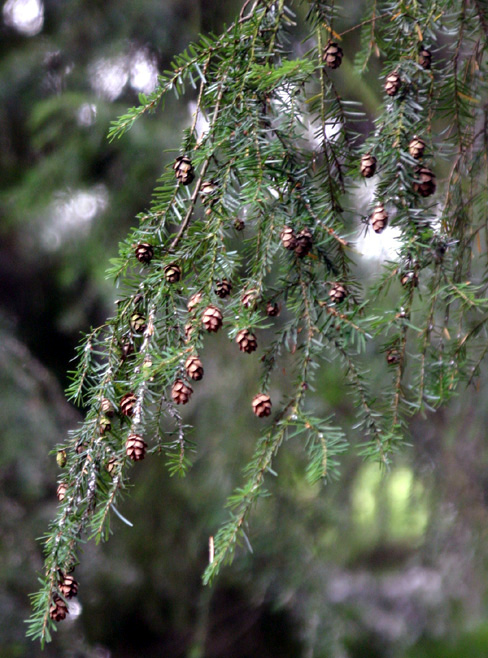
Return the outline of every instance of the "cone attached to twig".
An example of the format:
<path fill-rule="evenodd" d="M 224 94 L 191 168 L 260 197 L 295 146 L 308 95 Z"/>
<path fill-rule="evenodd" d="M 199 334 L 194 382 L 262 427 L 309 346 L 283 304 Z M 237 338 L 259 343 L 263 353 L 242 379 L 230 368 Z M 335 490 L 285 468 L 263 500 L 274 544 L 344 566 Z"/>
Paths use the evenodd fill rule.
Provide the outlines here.
<path fill-rule="evenodd" d="M 173 166 L 177 180 L 184 185 L 188 185 L 192 183 L 194 179 L 194 170 L 191 161 L 187 155 L 177 157 L 175 162 Z"/>
<path fill-rule="evenodd" d="M 188 403 L 193 392 L 193 389 L 182 380 L 178 378 L 174 383 L 172 387 L 171 394 L 172 398 L 176 404 L 184 404 Z"/>
<path fill-rule="evenodd" d="M 152 259 L 154 254 L 154 250 L 152 245 L 148 243 L 141 243 L 137 245 L 135 251 L 135 255 L 138 261 L 144 264 L 148 264 Z"/>
<path fill-rule="evenodd" d="M 140 312 L 136 312 L 131 315 L 130 323 L 132 330 L 136 333 L 140 333 L 144 332 L 147 327 L 146 320 L 144 316 Z"/>
<path fill-rule="evenodd" d="M 415 135 L 411 141 L 410 140 L 409 147 L 409 153 L 413 158 L 418 159 L 422 158 L 426 147 L 425 141 Z"/>
<path fill-rule="evenodd" d="M 164 275 L 166 279 L 169 283 L 174 283 L 180 281 L 182 272 L 178 264 L 173 263 L 168 265 L 164 269 Z"/>
<path fill-rule="evenodd" d="M 250 353 L 254 352 L 257 348 L 257 343 L 256 336 L 246 329 L 242 329 L 244 330 L 239 331 L 236 337 L 236 341 L 239 347 L 239 350 L 243 352 Z"/>
<path fill-rule="evenodd" d="M 363 177 L 368 178 L 372 177 L 375 174 L 377 165 L 377 158 L 370 153 L 362 155 L 360 166 L 360 172 Z"/>
<path fill-rule="evenodd" d="M 426 70 L 430 70 L 432 61 L 432 55 L 431 51 L 426 48 L 421 47 L 419 54 L 419 63 L 422 68 Z"/>
<path fill-rule="evenodd" d="M 269 395 L 263 393 L 259 393 L 253 398 L 252 402 L 252 406 L 254 414 L 258 417 L 266 417 L 270 415 L 272 406 L 271 400 Z"/>
<path fill-rule="evenodd" d="M 331 301 L 337 304 L 342 302 L 346 297 L 348 293 L 346 287 L 342 283 L 336 282 L 332 284 L 332 285 L 329 291 L 329 296 Z"/>
<path fill-rule="evenodd" d="M 275 302 L 268 301 L 266 305 L 266 311 L 267 315 L 271 317 L 275 317 L 279 315 L 281 310 L 279 304 Z"/>
<path fill-rule="evenodd" d="M 397 72 L 391 72 L 387 77 L 384 86 L 386 94 L 392 97 L 397 94 L 401 86 L 401 78 Z"/>
<path fill-rule="evenodd" d="M 220 298 L 224 298 L 228 296 L 231 292 L 232 288 L 232 286 L 229 280 L 225 279 L 223 279 L 216 284 L 216 288 L 215 292 Z"/>
<path fill-rule="evenodd" d="M 241 299 L 241 304 L 246 308 L 251 308 L 255 306 L 258 296 L 258 290 L 252 288 L 247 290 L 242 294 Z"/>
<path fill-rule="evenodd" d="M 196 293 L 192 294 L 187 303 L 187 308 L 190 313 L 200 304 L 203 299 L 203 295 L 201 291 Z"/>
<path fill-rule="evenodd" d="M 309 254 L 312 248 L 313 240 L 311 231 L 307 228 L 304 228 L 296 237 L 296 243 L 294 251 L 299 258 L 302 258 Z"/>
<path fill-rule="evenodd" d="M 296 246 L 296 237 L 295 232 L 293 228 L 286 225 L 281 232 L 280 236 L 281 242 L 284 248 L 290 250 L 294 250 Z"/>
<path fill-rule="evenodd" d="M 132 417 L 137 399 L 136 395 L 132 392 L 128 392 L 121 398 L 120 403 L 120 413 L 125 416 Z"/>
<path fill-rule="evenodd" d="M 341 64 L 343 56 L 343 51 L 341 47 L 335 42 L 329 41 L 324 50 L 322 59 L 324 64 L 328 67 L 333 69 L 337 69 Z"/>
<path fill-rule="evenodd" d="M 194 380 L 198 381 L 202 379 L 204 374 L 204 370 L 203 365 L 200 359 L 197 355 L 193 355 L 188 358 L 185 363 L 185 369 L 189 377 Z"/>
<path fill-rule="evenodd" d="M 431 170 L 426 167 L 420 167 L 415 171 L 416 179 L 413 184 L 414 191 L 421 195 L 422 197 L 426 197 L 430 196 L 435 193 L 436 187 L 436 179 L 435 175 Z"/>
<path fill-rule="evenodd" d="M 64 620 L 69 613 L 67 604 L 65 602 L 61 597 L 55 594 L 52 601 L 49 611 L 49 616 L 53 621 L 58 622 Z"/>
<path fill-rule="evenodd" d="M 144 459 L 147 447 L 147 445 L 142 436 L 135 434 L 131 434 L 127 437 L 126 444 L 126 454 L 131 460 L 135 461 L 139 461 Z"/>
<path fill-rule="evenodd" d="M 209 305 L 204 311 L 202 315 L 202 323 L 205 329 L 209 332 L 216 332 L 222 327 L 223 321 L 223 317 L 221 312 L 219 308 L 213 305 Z"/>
<path fill-rule="evenodd" d="M 388 221 L 388 214 L 384 208 L 383 204 L 380 203 L 375 207 L 371 216 L 370 220 L 373 230 L 377 233 L 381 233 L 387 225 Z"/>
<path fill-rule="evenodd" d="M 62 579 L 61 583 L 59 585 L 59 590 L 64 598 L 70 599 L 77 596 L 78 590 L 78 583 L 71 574 L 65 574 Z"/>
<path fill-rule="evenodd" d="M 61 449 L 57 451 L 56 456 L 56 460 L 57 464 L 60 468 L 64 468 L 67 462 L 67 455 L 66 450 L 62 449 Z"/>
<path fill-rule="evenodd" d="M 60 503 L 63 501 L 66 495 L 67 489 L 67 484 L 63 482 L 61 482 L 58 486 L 56 492 L 57 497 Z"/>

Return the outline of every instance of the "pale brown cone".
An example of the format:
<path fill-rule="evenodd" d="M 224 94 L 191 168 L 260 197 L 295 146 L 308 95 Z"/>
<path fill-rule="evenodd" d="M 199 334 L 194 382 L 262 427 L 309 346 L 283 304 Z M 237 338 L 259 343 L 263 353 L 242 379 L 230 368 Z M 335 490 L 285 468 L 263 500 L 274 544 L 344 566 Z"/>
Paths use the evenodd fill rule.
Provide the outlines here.
<path fill-rule="evenodd" d="M 348 293 L 346 287 L 342 284 L 336 281 L 331 287 L 329 292 L 329 296 L 332 301 L 336 303 L 341 303 L 346 297 Z"/>
<path fill-rule="evenodd" d="M 277 317 L 280 313 L 280 307 L 278 303 L 267 302 L 266 308 L 266 312 L 268 316 L 273 317 Z"/>
<path fill-rule="evenodd" d="M 173 166 L 177 180 L 184 185 L 189 185 L 194 179 L 194 172 L 192 164 L 190 159 L 187 155 L 177 157 L 175 162 Z"/>
<path fill-rule="evenodd" d="M 296 237 L 293 227 L 285 226 L 281 232 L 280 236 L 281 242 L 284 248 L 290 250 L 294 250 L 296 246 Z"/>
<path fill-rule="evenodd" d="M 255 335 L 250 332 L 246 329 L 242 329 L 244 330 L 239 331 L 236 337 L 236 341 L 239 347 L 240 351 L 248 353 L 253 353 L 257 348 L 257 341 Z"/>
<path fill-rule="evenodd" d="M 137 434 L 131 434 L 127 437 L 126 444 L 126 454 L 131 460 L 135 461 L 139 461 L 144 459 L 147 447 L 146 443 L 143 439 L 143 437 Z"/>
<path fill-rule="evenodd" d="M 409 146 L 409 153 L 413 158 L 418 159 L 422 158 L 426 147 L 426 143 L 420 138 L 416 136 L 410 141 Z"/>
<path fill-rule="evenodd" d="M 330 41 L 327 45 L 324 50 L 323 55 L 323 61 L 326 66 L 333 69 L 337 69 L 341 64 L 343 56 L 343 51 L 341 47 L 335 42 Z"/>
<path fill-rule="evenodd" d="M 222 327 L 223 321 L 223 317 L 221 312 L 216 306 L 210 305 L 203 311 L 202 317 L 202 323 L 205 329 L 209 332 L 216 332 Z"/>
<path fill-rule="evenodd" d="M 388 214 L 385 210 L 383 204 L 378 204 L 375 208 L 370 218 L 371 223 L 373 230 L 377 233 L 381 233 L 387 225 L 388 221 Z"/>
<path fill-rule="evenodd" d="M 188 357 L 185 363 L 185 369 L 189 377 L 196 381 L 202 380 L 204 373 L 203 365 L 199 357 L 195 355 Z"/>
<path fill-rule="evenodd" d="M 62 482 L 58 485 L 56 493 L 57 497 L 60 502 L 64 500 L 67 491 L 67 487 L 66 483 Z"/>
<path fill-rule="evenodd" d="M 397 94 L 401 86 L 401 79 L 398 73 L 392 72 L 387 76 L 384 87 L 387 94 L 392 97 Z"/>
<path fill-rule="evenodd" d="M 121 414 L 130 417 L 133 415 L 135 406 L 137 399 L 136 395 L 132 392 L 129 392 L 122 397 L 119 405 Z"/>
<path fill-rule="evenodd" d="M 368 178 L 372 177 L 375 173 L 377 165 L 377 158 L 369 153 L 362 155 L 360 166 L 360 172 L 363 177 Z"/>
<path fill-rule="evenodd" d="M 197 292 L 192 295 L 191 296 L 188 301 L 187 306 L 188 311 L 191 312 L 198 306 L 203 299 L 203 295 L 201 292 Z"/>
<path fill-rule="evenodd" d="M 69 613 L 67 604 L 65 602 L 62 598 L 55 594 L 53 597 L 53 600 L 49 610 L 49 616 L 53 621 L 58 622 L 64 620 Z"/>
<path fill-rule="evenodd" d="M 78 584 L 76 580 L 70 574 L 66 574 L 63 579 L 59 586 L 59 591 L 65 598 L 69 599 L 77 595 L 78 591 Z"/>
<path fill-rule="evenodd" d="M 434 173 L 429 169 L 425 167 L 420 167 L 415 171 L 416 179 L 413 184 L 414 191 L 421 195 L 422 197 L 426 197 L 430 196 L 434 194 L 436 189 L 436 178 Z"/>
<path fill-rule="evenodd" d="M 173 401 L 177 404 L 184 404 L 188 403 L 193 392 L 193 389 L 182 380 L 178 378 L 174 383 L 172 387 L 171 394 Z"/>
<path fill-rule="evenodd" d="M 271 415 L 271 409 L 272 405 L 271 401 L 270 396 L 266 394 L 260 393 L 255 396 L 252 401 L 252 406 L 254 414 L 258 417 L 265 417 Z"/>
<path fill-rule="evenodd" d="M 110 400 L 106 398 L 102 398 L 101 403 L 101 410 L 103 414 L 110 418 L 114 416 L 114 408 Z"/>

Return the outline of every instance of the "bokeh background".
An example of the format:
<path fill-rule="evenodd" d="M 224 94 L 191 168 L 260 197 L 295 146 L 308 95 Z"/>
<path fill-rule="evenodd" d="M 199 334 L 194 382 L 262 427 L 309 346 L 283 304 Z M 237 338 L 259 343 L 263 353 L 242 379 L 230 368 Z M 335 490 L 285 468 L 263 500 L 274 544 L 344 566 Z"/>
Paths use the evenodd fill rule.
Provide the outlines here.
<path fill-rule="evenodd" d="M 306 484 L 302 450 L 291 442 L 284 446 L 275 465 L 280 477 L 268 484 L 273 496 L 260 501 L 247 532 L 253 553 L 245 545 L 212 588 L 203 588 L 200 580 L 207 558 L 208 538 L 225 518 L 224 499 L 240 481 L 241 464 L 250 456 L 260 423 L 248 412 L 259 359 L 237 358 L 225 336 L 210 337 L 205 348 L 206 379 L 192 403 L 188 418 L 196 427 L 194 465 L 186 480 L 170 479 L 163 459 L 150 458 L 133 469 L 134 489 L 120 510 L 135 526 L 130 528 L 114 517 L 112 539 L 105 545 L 86 544 L 77 573 L 81 591 L 69 617 L 44 652 L 24 636 L 29 592 L 35 591 L 43 560 L 38 539 L 55 513 L 57 468 L 52 450 L 80 420 L 80 411 L 66 403 L 63 392 L 79 335 L 111 314 L 117 292 L 105 278 L 105 270 L 138 212 L 147 208 L 156 179 L 172 161 L 182 128 L 190 124 L 192 96 L 167 100 L 164 112 L 141 119 L 121 141 L 107 142 L 109 123 L 137 102 L 137 93 L 153 90 L 160 70 L 200 32 L 218 31 L 238 13 L 242 2 L 207 0 L 9 0 L 1 3 L 0 32 L 0 657 L 116 658 L 169 656 L 191 658 L 455 658 L 485 658 L 488 654 L 487 587 L 488 456 L 485 438 L 488 413 L 486 375 L 481 375 L 474 389 L 461 389 L 448 408 L 411 422 L 411 442 L 387 475 L 355 455 L 351 400 L 334 364 L 320 373 L 312 403 L 325 412 L 334 411 L 347 429 L 353 450 L 342 459 L 342 479 L 325 487 Z M 362 101 L 372 117 L 382 98 L 377 65 L 359 82 L 350 66 L 359 35 L 353 31 L 344 42 L 346 56 L 339 81 L 345 94 Z M 337 29 L 346 29 L 359 22 L 365 2 L 350 0 Z M 363 276 L 372 276 L 390 247 L 386 230 L 382 253 L 371 254 Z M 373 364 L 381 387 L 383 366 Z"/>

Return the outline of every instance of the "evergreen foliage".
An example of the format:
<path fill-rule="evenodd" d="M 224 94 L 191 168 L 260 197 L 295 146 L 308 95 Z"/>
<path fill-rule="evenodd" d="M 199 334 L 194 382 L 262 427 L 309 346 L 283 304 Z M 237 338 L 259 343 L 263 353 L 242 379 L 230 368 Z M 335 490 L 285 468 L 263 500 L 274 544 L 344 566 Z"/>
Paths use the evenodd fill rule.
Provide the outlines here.
<path fill-rule="evenodd" d="M 317 370 L 336 358 L 355 402 L 360 454 L 386 467 L 407 438 L 407 423 L 412 414 L 436 408 L 455 394 L 460 382 L 473 382 L 487 351 L 486 244 L 488 110 L 486 93 L 488 20 L 481 2 L 461 0 L 373 2 L 360 24 L 360 51 L 343 55 L 360 73 L 379 57 L 384 101 L 366 140 L 361 133 L 366 117 L 358 101 L 344 99 L 340 89 L 340 35 L 333 30 L 337 14 L 346 9 L 331 2 L 286 3 L 282 0 L 247 0 L 235 22 L 220 36 L 206 35 L 174 59 L 172 69 L 160 76 L 159 88 L 112 124 L 109 139 L 120 139 L 140 118 L 162 106 L 169 91 L 179 96 L 194 88 L 198 100 L 192 125 L 184 134 L 179 155 L 189 159 L 196 178 L 182 176 L 181 159 L 169 164 L 155 187 L 152 204 L 128 235 L 108 273 L 120 290 L 115 316 L 83 338 L 68 392 L 69 398 L 87 409 L 85 421 L 60 448 L 68 458 L 58 481 L 64 485 L 57 516 L 45 537 L 45 572 L 34 600 L 29 634 L 43 643 L 51 639 L 53 601 L 64 600 L 61 584 L 77 564 L 81 541 L 108 539 L 111 515 L 128 489 L 131 461 L 157 452 L 163 454 L 171 475 L 186 475 L 194 449 L 179 404 L 189 402 L 193 386 L 206 386 L 192 381 L 184 363 L 201 352 L 207 332 L 220 330 L 233 340 L 245 329 L 260 341 L 275 333 L 265 347 L 255 394 L 270 395 L 272 408 L 253 408 L 265 427 L 244 470 L 244 483 L 228 498 L 229 518 L 215 535 L 214 548 L 203 579 L 209 584 L 243 539 L 250 510 L 266 492 L 266 476 L 273 473 L 273 458 L 286 441 L 300 441 L 310 460 L 305 476 L 311 483 L 339 476 L 339 455 L 348 448 L 346 433 L 331 416 L 320 419 L 306 401 Z M 359 231 L 373 232 L 371 217 L 381 203 L 398 235 L 398 257 L 379 266 L 372 281 L 366 277 L 354 242 Z M 378 159 L 372 194 L 361 173 L 360 162 L 365 153 Z M 373 358 L 386 362 L 381 389 L 369 379 L 368 361 Z M 275 383 L 285 377 L 290 381 L 283 399 L 277 398 Z M 409 147 L 415 135 L 426 143 L 421 157 Z M 289 44 L 295 31 L 305 37 L 296 52 Z M 281 318 L 266 311 L 276 303 L 283 308 Z M 232 282 L 230 293 L 224 299 L 222 281 Z"/>

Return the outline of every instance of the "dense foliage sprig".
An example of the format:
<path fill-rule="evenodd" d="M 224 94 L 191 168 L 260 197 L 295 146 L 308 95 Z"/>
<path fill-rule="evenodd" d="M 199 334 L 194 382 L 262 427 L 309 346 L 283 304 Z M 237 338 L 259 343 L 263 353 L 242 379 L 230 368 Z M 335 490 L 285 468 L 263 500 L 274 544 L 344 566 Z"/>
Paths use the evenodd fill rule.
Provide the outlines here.
<path fill-rule="evenodd" d="M 129 465 L 150 453 L 164 453 L 171 475 L 184 474 L 189 466 L 187 429 L 177 406 L 188 402 L 204 367 L 199 358 L 205 334 L 222 326 L 243 352 L 254 352 L 260 329 L 274 327 L 274 339 L 265 347 L 261 376 L 250 411 L 266 420 L 241 484 L 229 498 L 229 519 L 216 534 L 204 582 L 210 582 L 225 561 L 232 559 L 252 507 L 265 492 L 265 479 L 284 441 L 301 441 L 308 455 L 307 479 L 312 483 L 338 476 L 338 456 L 347 448 L 346 433 L 331 415 L 321 419 L 306 403 L 317 368 L 336 358 L 355 401 L 360 454 L 386 465 L 405 439 L 407 418 L 415 412 L 436 407 L 450 398 L 460 381 L 472 381 L 488 349 L 485 246 L 486 240 L 487 167 L 486 16 L 477 1 L 373 2 L 362 24 L 360 52 L 344 54 L 336 28 L 342 8 L 334 3 L 314 0 L 294 13 L 284 0 L 245 2 L 240 17 L 221 35 L 203 37 L 174 60 L 173 70 L 162 75 L 157 90 L 111 126 L 110 139 L 121 137 L 135 121 L 161 104 L 168 90 L 182 96 L 188 84 L 196 93 L 195 119 L 183 137 L 181 155 L 159 178 L 150 209 L 141 214 L 109 270 L 121 291 L 115 316 L 87 335 L 81 346 L 68 396 L 87 408 L 86 420 L 57 451 L 63 469 L 58 490 L 59 511 L 45 538 L 45 573 L 36 596 L 29 634 L 48 642 L 55 622 L 66 615 L 67 578 L 78 562 L 78 546 L 84 538 L 106 539 L 111 515 L 127 488 Z M 338 69 L 344 57 L 363 72 L 375 57 L 381 59 L 384 102 L 370 134 L 363 137 L 365 115 L 357 101 L 342 98 Z M 361 276 L 361 260 L 353 243 L 358 231 L 381 233 L 388 221 L 397 233 L 397 257 L 380 265 L 372 283 Z M 294 364 L 285 400 L 274 399 L 276 370 L 286 350 Z M 368 359 L 384 358 L 390 384 L 377 385 L 369 379 Z M 310 49 L 302 55 L 293 49 L 293 31 L 305 28 Z M 369 201 L 365 181 L 372 178 L 374 190 Z M 233 247 L 244 224 L 246 239 Z M 283 320 L 274 320 L 284 306 Z"/>

